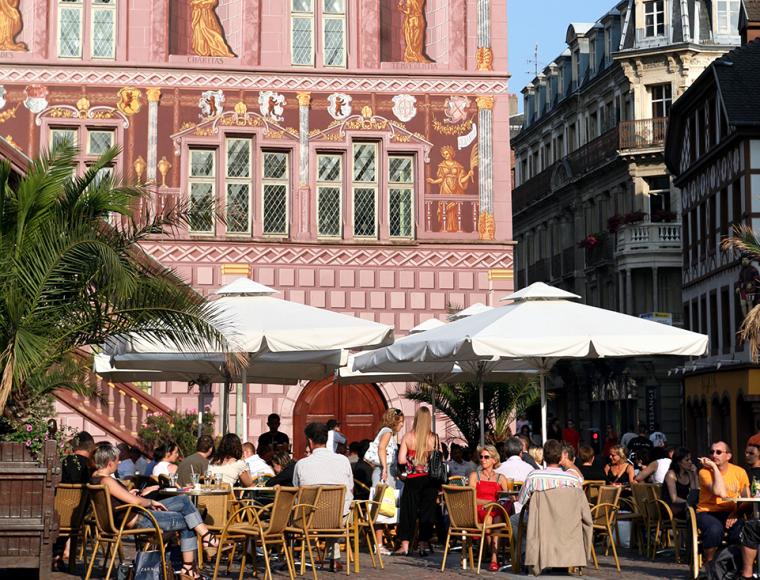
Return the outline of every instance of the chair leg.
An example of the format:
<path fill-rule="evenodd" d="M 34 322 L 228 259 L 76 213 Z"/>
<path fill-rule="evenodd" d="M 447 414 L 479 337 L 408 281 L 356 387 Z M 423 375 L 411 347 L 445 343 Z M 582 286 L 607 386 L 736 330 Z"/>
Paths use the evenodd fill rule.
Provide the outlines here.
<path fill-rule="evenodd" d="M 310 562 L 313 570 L 314 580 L 317 580 L 317 575 L 315 562 L 313 558 L 313 555 L 311 547 L 310 539 L 307 534 L 306 539 L 306 546 L 308 551 L 309 557 Z M 303 562 L 304 558 L 302 553 L 302 571 L 303 569 Z M 303 570 L 302 573 L 303 575 Z"/>
<path fill-rule="evenodd" d="M 116 556 L 121 554 L 123 552 L 121 542 L 121 536 L 117 536 L 117 542 L 116 549 L 113 550 L 113 554 L 110 560 L 110 562 L 106 573 L 105 580 L 109 580 L 112 569 L 115 562 Z M 120 561 L 123 561 L 123 558 L 120 558 Z"/>
<path fill-rule="evenodd" d="M 447 536 L 445 548 L 444 550 L 442 566 L 441 570 L 442 572 L 445 570 L 446 562 L 447 557 L 449 549 L 451 537 L 451 532 L 449 529 L 449 532 Z"/>
<path fill-rule="evenodd" d="M 77 535 L 71 535 L 70 538 L 70 542 L 69 559 L 68 566 L 69 574 L 73 574 L 75 569 L 76 564 L 76 560 L 78 537 Z"/>
<path fill-rule="evenodd" d="M 268 550 L 266 545 L 262 540 L 262 545 L 265 564 L 265 580 L 273 580 Z M 241 575 L 241 580 L 242 580 L 242 573 Z"/>
<path fill-rule="evenodd" d="M 99 547 L 99 540 L 96 539 L 94 548 L 86 574 L 85 580 L 89 580 L 91 575 L 95 560 L 97 555 L 97 551 Z"/>
<path fill-rule="evenodd" d="M 607 529 L 610 539 L 610 543 L 612 546 L 613 553 L 616 564 L 617 570 L 618 572 L 622 571 L 620 569 L 615 543 L 612 540 L 612 532 L 609 525 L 608 524 Z"/>
<path fill-rule="evenodd" d="M 376 550 L 381 569 L 384 569 L 379 548 L 375 537 L 372 528 L 367 528 L 371 531 L 365 531 L 364 539 L 370 554 L 374 568 L 377 568 L 377 564 L 374 555 L 374 551 Z"/>
<path fill-rule="evenodd" d="M 217 553 L 216 562 L 215 562 L 213 578 L 212 580 L 216 580 L 217 578 L 220 563 L 223 551 L 219 549 Z M 223 531 L 220 541 L 220 548 L 221 548 L 221 544 L 225 539 L 226 535 Z M 245 566 L 241 566 L 241 570 L 242 568 Z"/>
<path fill-rule="evenodd" d="M 232 547 L 228 556 L 228 560 L 227 573 L 229 576 L 231 568 L 231 565 L 233 561 L 235 552 L 237 547 L 237 542 L 233 542 Z"/>
<path fill-rule="evenodd" d="M 470 569 L 474 569 L 474 562 L 472 546 L 472 538 L 468 538 L 468 549 L 469 557 Z"/>
<path fill-rule="evenodd" d="M 476 574 L 479 575 L 480 573 L 480 569 L 482 560 L 482 556 L 484 548 L 486 541 L 486 537 L 485 533 L 483 533 L 480 538 L 480 542 L 478 560 L 477 569 Z"/>
<path fill-rule="evenodd" d="M 599 569 L 593 541 L 592 542 L 591 546 L 592 550 L 592 558 L 594 562 L 595 568 L 597 570 Z"/>

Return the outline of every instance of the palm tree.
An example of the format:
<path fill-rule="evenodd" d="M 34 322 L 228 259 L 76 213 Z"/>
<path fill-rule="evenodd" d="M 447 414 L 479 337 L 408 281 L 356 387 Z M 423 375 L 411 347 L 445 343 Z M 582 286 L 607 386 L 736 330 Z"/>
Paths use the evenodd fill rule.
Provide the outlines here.
<path fill-rule="evenodd" d="M 725 251 L 735 251 L 747 256 L 751 260 L 760 260 L 760 239 L 755 231 L 747 225 L 734 225 L 734 236 L 724 238 L 721 243 L 721 249 Z M 760 302 L 747 313 L 747 314 L 737 334 L 741 342 L 750 341 L 750 352 L 753 362 L 758 363 L 758 352 L 760 345 Z"/>
<path fill-rule="evenodd" d="M 509 436 L 509 427 L 521 413 L 540 401 L 540 390 L 537 378 L 526 381 L 520 380 L 513 383 L 483 383 L 485 432 L 490 433 L 491 442 L 502 440 Z M 473 383 L 440 384 L 435 390 L 435 409 L 445 414 L 459 429 L 471 448 L 478 445 L 480 439 L 479 418 L 479 395 L 477 385 Z M 429 385 L 420 383 L 413 386 L 406 394 L 407 399 L 423 403 L 431 403 L 434 389 Z"/>
<path fill-rule="evenodd" d="M 92 363 L 84 353 L 111 338 L 134 331 L 158 341 L 171 341 L 183 348 L 215 345 L 228 352 L 230 346 L 223 334 L 224 324 L 215 308 L 189 286 L 144 253 L 139 244 L 152 236 L 168 234 L 192 217 L 182 205 L 157 212 L 139 208 L 150 207 L 148 191 L 106 171 L 119 153 L 118 147 L 109 149 L 80 177 L 71 177 L 77 149 L 69 142 L 63 142 L 33 161 L 24 177 L 12 179 L 10 163 L 0 161 L 0 412 L 6 419 L 21 419 L 29 401 L 61 388 L 92 396 L 95 388 L 87 382 Z"/>

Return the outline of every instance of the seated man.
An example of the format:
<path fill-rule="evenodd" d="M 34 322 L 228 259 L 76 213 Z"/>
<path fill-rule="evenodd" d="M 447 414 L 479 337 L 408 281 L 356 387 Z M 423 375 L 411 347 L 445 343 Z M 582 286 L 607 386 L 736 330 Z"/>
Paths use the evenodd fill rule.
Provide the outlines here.
<path fill-rule="evenodd" d="M 711 459 L 701 458 L 703 468 L 699 473 L 700 494 L 696 512 L 696 525 L 703 534 L 703 543 L 706 567 L 711 563 L 725 534 L 728 533 L 728 544 L 738 544 L 744 520 L 740 515 L 749 507 L 740 507 L 734 502 L 723 501 L 729 498 L 748 497 L 749 482 L 745 470 L 730 463 L 732 449 L 724 442 L 720 441 L 713 444 L 710 451 Z"/>
<path fill-rule="evenodd" d="M 215 448 L 214 443 L 214 439 L 209 435 L 203 435 L 197 439 L 196 446 L 196 452 L 185 458 L 180 464 L 177 470 L 177 481 L 179 486 L 184 487 L 188 486 L 192 484 L 192 474 L 206 474 L 209 464 L 209 458 L 213 453 Z"/>
<path fill-rule="evenodd" d="M 449 477 L 461 476 L 466 478 L 468 475 L 468 462 L 465 461 L 463 457 L 463 451 L 461 446 L 455 443 L 451 444 L 451 459 L 447 464 L 449 473 Z"/>
<path fill-rule="evenodd" d="M 120 458 L 121 460 L 117 470 L 117 478 L 124 480 L 134 480 L 136 473 L 136 464 L 141 457 L 141 453 L 138 447 L 129 447 L 124 444 L 119 444 L 118 448 L 120 452 Z M 122 455 L 125 459 L 121 459 Z"/>
<path fill-rule="evenodd" d="M 526 482 L 528 475 L 535 470 L 521 458 L 523 447 L 522 442 L 517 438 L 512 438 L 504 441 L 504 450 L 507 460 L 498 467 L 495 472 L 503 475 L 507 478 L 511 478 L 516 482 Z M 522 505 L 518 502 L 514 502 L 515 513 L 519 515 Z"/>
<path fill-rule="evenodd" d="M 327 486 L 342 485 L 346 487 L 346 492 L 343 511 L 344 521 L 348 517 L 353 496 L 353 475 L 350 462 L 346 456 L 334 453 L 331 449 L 327 449 L 328 429 L 324 423 L 318 422 L 312 422 L 307 425 L 304 432 L 311 450 L 311 454 L 296 463 L 293 476 L 293 485 L 297 487 L 308 485 L 312 486 L 323 485 Z M 340 558 L 340 546 L 337 540 L 327 540 L 326 551 L 327 558 L 331 560 L 330 571 L 338 571 L 342 569 Z"/>
<path fill-rule="evenodd" d="M 546 469 L 533 471 L 527 476 L 518 496 L 517 501 L 521 506 L 525 506 L 534 492 L 557 488 L 577 487 L 582 488 L 581 482 L 574 473 L 566 471 L 559 465 L 563 458 L 563 445 L 559 440 L 549 439 L 544 445 L 544 460 L 547 464 Z M 517 533 L 519 523 L 520 513 L 516 512 L 510 519 L 514 533 Z M 523 521 L 527 521 L 527 514 L 523 517 Z"/>
<path fill-rule="evenodd" d="M 253 444 L 248 442 L 242 444 L 243 454 L 243 458 L 248 467 L 251 478 L 255 481 L 258 476 L 263 473 L 268 473 L 274 475 L 273 470 L 267 463 L 265 460 L 255 453 L 255 448 Z"/>

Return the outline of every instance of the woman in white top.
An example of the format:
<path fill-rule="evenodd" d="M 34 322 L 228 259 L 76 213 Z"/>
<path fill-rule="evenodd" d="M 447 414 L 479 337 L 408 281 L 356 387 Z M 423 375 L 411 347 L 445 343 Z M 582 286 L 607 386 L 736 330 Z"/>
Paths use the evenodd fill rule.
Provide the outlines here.
<path fill-rule="evenodd" d="M 154 450 L 154 459 L 156 463 L 152 471 L 153 476 L 158 477 L 161 475 L 168 477 L 170 473 L 175 473 L 178 468 L 176 462 L 179 456 L 179 450 L 177 444 L 171 441 L 168 441 Z"/>
<path fill-rule="evenodd" d="M 375 439 L 378 446 L 378 456 L 381 464 L 375 467 L 372 476 L 372 483 L 373 487 L 382 481 L 392 489 L 397 489 L 397 480 L 398 472 L 397 459 L 398 445 L 396 439 L 396 435 L 404 424 L 404 415 L 400 409 L 390 408 L 384 414 L 381 421 L 381 428 Z M 375 525 L 375 532 L 380 552 L 384 556 L 392 554 L 383 544 L 383 525 Z"/>
<path fill-rule="evenodd" d="M 667 451 L 661 447 L 655 447 L 651 455 L 651 461 L 646 467 L 642 468 L 636 476 L 635 481 L 639 483 L 646 482 L 649 477 L 652 476 L 652 482 L 656 484 L 663 484 L 665 480 L 665 476 L 670 468 L 671 464 L 671 458 L 673 454 L 673 448 Z"/>
<path fill-rule="evenodd" d="M 241 482 L 243 486 L 248 487 L 252 486 L 252 479 L 246 463 L 242 458 L 243 454 L 242 444 L 240 439 L 235 433 L 229 433 L 224 435 L 214 454 L 211 456 L 208 470 L 215 474 L 221 474 L 224 482 L 234 485 L 237 481 Z"/>

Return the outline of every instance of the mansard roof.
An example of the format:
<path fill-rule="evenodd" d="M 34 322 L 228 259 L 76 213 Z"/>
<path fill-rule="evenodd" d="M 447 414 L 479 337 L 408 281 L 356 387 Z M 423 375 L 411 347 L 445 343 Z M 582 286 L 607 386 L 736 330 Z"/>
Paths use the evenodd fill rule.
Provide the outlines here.
<path fill-rule="evenodd" d="M 760 0 L 743 0 L 743 5 L 745 14 L 748 22 L 760 22 Z"/>
<path fill-rule="evenodd" d="M 569 44 L 578 36 L 584 36 L 594 27 L 595 23 L 571 23 L 568 28 L 566 36 L 566 43 Z"/>

